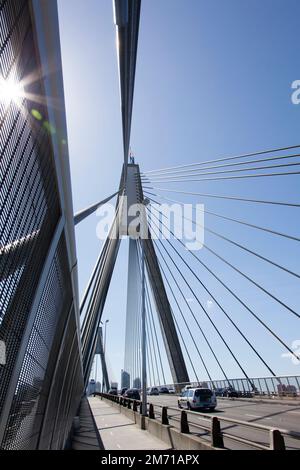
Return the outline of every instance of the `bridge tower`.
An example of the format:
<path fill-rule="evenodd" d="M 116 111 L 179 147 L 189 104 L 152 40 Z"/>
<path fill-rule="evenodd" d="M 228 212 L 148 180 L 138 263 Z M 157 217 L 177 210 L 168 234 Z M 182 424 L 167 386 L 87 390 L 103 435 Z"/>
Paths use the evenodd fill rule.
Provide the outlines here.
<path fill-rule="evenodd" d="M 141 314 L 139 301 L 140 295 L 139 287 L 140 283 L 138 259 L 138 251 L 136 235 L 133 225 L 133 234 L 130 229 L 134 220 L 134 210 L 130 212 L 131 208 L 138 204 L 143 203 L 144 197 L 141 182 L 139 165 L 132 163 L 127 166 L 126 186 L 125 188 L 126 202 L 123 206 L 123 213 L 121 217 L 120 228 L 120 233 L 130 237 L 129 244 L 128 273 L 127 307 L 126 320 L 125 355 L 125 370 L 130 373 L 132 379 L 132 371 L 126 369 L 130 369 L 130 355 L 131 351 L 129 346 L 132 341 L 132 325 L 135 319 Z M 147 237 L 143 240 L 145 253 L 146 268 L 151 289 L 155 304 L 168 361 L 174 383 L 181 383 L 190 382 L 177 332 L 173 318 L 170 305 L 163 281 L 159 265 L 153 243 L 150 230 L 147 223 Z"/>

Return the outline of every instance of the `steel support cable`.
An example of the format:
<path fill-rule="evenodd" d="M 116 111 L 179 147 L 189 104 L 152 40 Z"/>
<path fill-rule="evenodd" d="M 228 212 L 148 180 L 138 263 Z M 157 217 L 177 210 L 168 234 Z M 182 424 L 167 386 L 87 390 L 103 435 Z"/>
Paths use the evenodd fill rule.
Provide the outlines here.
<path fill-rule="evenodd" d="M 147 338 L 150 338 L 148 339 L 153 341 L 152 342 L 153 352 L 155 349 L 153 335 L 152 327 L 150 322 L 150 318 L 149 310 L 150 308 L 148 302 L 147 296 L 145 295 L 146 316 L 146 324 Z M 139 271 L 140 282 L 141 280 L 141 265 L 140 254 L 137 243 L 136 245 L 137 253 L 137 258 L 139 266 Z M 153 370 L 152 371 L 153 373 L 154 383 L 156 383 L 156 380 L 154 371 L 153 360 L 152 351 L 150 347 L 150 340 L 149 343 L 149 349 L 151 353 L 151 361 Z M 157 372 L 158 382 L 159 380 L 159 374 L 157 360 L 156 355 L 155 358 Z M 146 292 L 146 277 L 145 279 L 145 294 Z M 149 335 L 150 331 L 150 327 L 151 329 L 151 339 Z M 148 342 L 147 340 L 147 344 L 148 346 Z"/>
<path fill-rule="evenodd" d="M 147 342 L 148 352 L 152 369 L 152 374 L 153 380 L 152 384 L 155 385 L 159 383 L 158 376 L 157 379 L 156 381 L 155 370 L 155 362 L 153 358 L 154 353 L 154 345 L 153 336 L 151 335 L 150 328 L 150 323 L 148 306 L 147 301 L 145 302 L 146 308 L 146 326 Z"/>
<path fill-rule="evenodd" d="M 108 248 L 109 250 L 109 245 L 107 245 L 105 241 L 104 243 L 95 266 L 91 276 L 89 280 L 88 284 L 81 301 L 80 308 L 80 314 L 82 314 L 87 300 L 91 291 L 92 286 L 99 272 L 103 260 L 106 256 Z"/>
<path fill-rule="evenodd" d="M 162 356 L 161 352 L 158 338 L 154 319 L 154 315 L 150 299 L 150 295 L 148 287 L 146 282 L 146 294 L 148 298 L 148 303 L 150 306 L 151 320 L 150 325 L 152 322 L 152 328 L 154 332 L 155 340 L 157 348 L 160 368 L 162 378 L 164 383 L 166 382 L 165 373 L 162 361 Z M 160 374 L 158 374 L 159 376 L 159 380 L 160 378 Z"/>
<path fill-rule="evenodd" d="M 153 351 L 154 358 L 153 365 L 153 367 L 154 371 L 156 370 L 157 376 L 156 375 L 155 372 L 153 372 L 154 378 L 155 379 L 154 382 L 156 384 L 160 383 L 157 359 L 155 351 L 155 346 L 153 334 L 152 327 L 150 319 L 150 314 L 148 304 L 146 299 L 147 311 L 147 315 L 146 319 L 148 330 L 148 335 L 150 342 L 151 340 L 152 350 L 150 346 L 151 356 Z M 156 377 L 157 377 L 157 379 L 156 381 Z M 154 366 L 155 363 L 155 368 Z"/>
<path fill-rule="evenodd" d="M 211 169 L 216 169 L 220 168 L 233 167 L 243 165 L 273 161 L 284 160 L 289 159 L 296 158 L 300 157 L 300 154 L 295 154 L 291 155 L 288 155 L 273 157 L 262 159 L 258 159 L 249 161 L 245 161 L 236 163 L 232 163 L 212 166 L 201 169 L 198 168 L 186 170 L 175 170 L 162 173 L 160 172 L 150 175 L 150 179 L 154 178 L 163 177 L 166 175 L 183 175 L 186 173 L 192 172 L 192 176 L 196 171 L 205 171 Z M 142 172 L 140 177 L 147 178 L 148 172 Z M 190 174 L 186 176 L 191 176 Z"/>
<path fill-rule="evenodd" d="M 155 351 L 155 347 L 153 329 L 154 327 L 155 329 L 152 309 L 150 302 L 147 284 L 146 285 L 146 302 L 148 306 L 149 318 L 150 334 L 151 332 L 152 341 L 154 348 L 153 350 Z M 162 364 L 161 355 L 159 347 L 158 338 L 155 330 L 156 348 L 160 362 L 161 370 L 163 370 Z M 158 363 L 156 354 L 154 354 L 154 357 L 156 368 L 158 380 L 158 383 L 161 383 L 160 378 Z"/>
<path fill-rule="evenodd" d="M 80 313 L 82 314 L 85 304 L 90 292 L 92 285 L 93 284 L 96 277 L 99 272 L 99 268 L 101 267 L 103 259 L 106 255 L 110 247 L 110 244 L 107 245 L 107 240 L 109 240 L 109 235 L 104 243 L 93 271 L 82 299 L 80 306 Z M 118 202 L 115 217 L 113 223 L 114 224 L 119 212 L 119 204 Z M 84 328 L 84 324 L 83 327 L 81 328 Z"/>
<path fill-rule="evenodd" d="M 295 163 L 291 163 L 281 164 L 274 165 L 244 168 L 240 168 L 231 170 L 226 170 L 211 172 L 202 172 L 205 170 L 201 170 L 201 173 L 197 173 L 190 175 L 185 175 L 165 176 L 161 176 L 153 178 L 145 177 L 141 177 L 142 180 L 146 180 L 146 182 L 160 182 L 160 180 L 166 180 L 171 183 L 176 178 L 182 181 L 196 181 L 188 178 L 190 177 L 211 175 L 213 176 L 221 174 L 227 174 L 244 172 L 249 171 L 266 170 L 278 168 L 287 168 L 291 167 L 300 166 L 300 162 Z"/>
<path fill-rule="evenodd" d="M 140 302 L 140 307 L 138 311 L 137 326 L 137 347 L 138 357 L 138 376 L 141 380 L 142 378 L 142 363 L 141 350 L 142 352 L 141 345 L 141 304 Z"/>
<path fill-rule="evenodd" d="M 96 286 L 91 298 L 92 306 L 90 310 L 88 310 L 86 314 L 87 322 L 85 326 L 85 329 L 82 335 L 82 350 L 83 362 L 85 371 L 89 371 L 91 367 L 95 349 L 96 345 L 96 336 L 99 324 L 95 324 L 97 317 L 98 308 L 95 308 L 95 301 L 97 305 L 98 297 L 98 288 L 101 282 L 101 272 L 99 276 L 99 281 Z M 106 262 L 106 259 L 103 261 Z"/>
<path fill-rule="evenodd" d="M 95 302 L 97 302 L 99 286 L 101 282 L 105 264 L 107 260 L 108 254 L 112 244 L 112 239 L 107 238 L 105 242 L 103 253 L 103 257 L 101 258 L 101 262 L 99 266 L 99 269 L 95 276 L 95 281 L 94 285 L 92 289 L 83 323 L 81 329 L 82 345 L 84 351 L 86 340 L 91 328 L 91 324 L 94 319 L 96 314 L 95 309 Z"/>
<path fill-rule="evenodd" d="M 189 164 L 175 166 L 157 170 L 152 170 L 147 172 L 147 175 L 148 174 L 159 171 L 159 172 L 171 170 L 181 168 L 185 168 L 204 165 L 219 162 L 230 161 L 238 159 L 241 159 L 249 157 L 261 155 L 278 152 L 281 151 L 285 151 L 300 148 L 300 145 L 294 145 L 296 146 L 291 146 L 278 148 L 274 149 L 259 151 L 246 154 L 242 154 L 237 156 L 220 158 L 218 159 L 211 160 Z"/>
<path fill-rule="evenodd" d="M 162 266 L 160 262 L 159 261 L 159 265 L 161 270 L 172 294 L 172 296 L 176 304 L 182 318 L 188 331 L 194 345 L 199 356 L 203 366 L 210 380 L 212 382 L 212 378 L 203 358 L 203 357 L 200 352 L 196 342 L 192 334 L 181 308 L 168 279 Z M 199 378 L 196 371 L 185 343 L 184 341 L 184 344 L 191 366 L 196 378 L 197 382 L 200 383 Z M 174 319 L 176 323 L 178 331 L 179 331 L 183 341 L 183 337 L 177 321 L 174 314 Z"/>
<path fill-rule="evenodd" d="M 235 196 L 229 196 L 209 194 L 183 191 L 163 188 L 152 188 L 168 192 L 172 192 L 180 194 L 189 195 L 199 196 L 203 197 L 220 199 L 237 201 L 242 202 L 257 203 L 259 204 L 274 205 L 292 207 L 300 207 L 300 204 L 273 201 L 259 200 L 243 198 L 233 197 Z M 160 198 L 172 201 L 172 200 L 165 197 L 148 191 L 144 191 L 144 192 L 154 196 L 160 197 Z"/>
<path fill-rule="evenodd" d="M 224 288 L 234 296 L 261 325 L 265 327 L 270 334 L 275 338 L 291 353 L 298 359 L 299 358 L 285 343 L 277 334 L 254 313 L 229 287 L 202 261 L 192 252 L 190 252 L 193 257 L 217 280 L 219 281 Z M 238 328 L 233 321 L 228 315 L 220 304 L 215 298 L 207 289 L 199 278 L 199 281 L 211 297 L 216 303 L 233 325 L 238 329 Z M 264 360 L 254 348 L 248 340 L 239 329 L 240 334 L 242 335 L 249 345 L 264 364 L 268 369 L 274 376 L 276 375 L 270 368 Z M 168 239 L 167 241 L 182 260 L 189 268 L 190 271 L 193 272 L 195 277 L 198 277 L 182 257 Z M 170 230 L 169 230 L 173 237 L 185 248 L 185 246 L 183 242 L 175 237 L 174 233 Z M 162 233 L 160 229 L 158 230 Z M 164 225 L 162 221 L 163 226 Z"/>
<path fill-rule="evenodd" d="M 299 170 L 298 172 L 293 172 L 271 173 L 264 173 L 260 174 L 248 175 L 234 176 L 236 175 L 223 177 L 209 178 L 191 179 L 187 182 L 195 182 L 216 181 L 233 180 L 242 179 L 253 178 L 264 177 L 285 176 L 298 175 L 300 174 Z M 164 181 L 159 181 L 159 183 L 172 183 L 176 182 L 181 183 L 186 182 L 188 181 L 186 180 L 162 180 Z M 153 189 L 155 188 L 151 187 L 147 189 Z"/>
<path fill-rule="evenodd" d="M 179 304 L 172 289 L 159 260 L 158 259 L 158 263 L 162 271 L 170 290 L 175 301 L 179 311 L 183 319 L 191 337 L 203 365 L 207 373 L 210 380 L 212 380 L 209 372 L 207 368 L 199 350 L 190 330 Z M 197 381 L 199 384 L 199 379 L 195 369 L 189 352 L 188 349 L 177 320 L 172 308 L 171 309 L 171 313 L 175 323 L 183 344 L 191 365 L 191 367 L 195 375 Z"/>
<path fill-rule="evenodd" d="M 166 353 L 174 383 L 182 382 L 188 382 L 189 380 L 181 349 L 180 341 L 179 341 L 175 324 L 172 315 L 170 304 L 165 290 L 155 254 L 152 239 L 151 242 L 144 242 L 145 246 L 145 255 L 148 278 L 151 284 L 151 288 L 159 320 L 160 327 Z M 152 251 L 153 256 L 149 255 Z M 149 228 L 147 225 L 147 229 L 149 233 Z"/>
<path fill-rule="evenodd" d="M 295 315 L 296 317 L 300 318 L 300 316 L 297 312 L 282 301 L 273 294 L 264 288 L 254 280 L 250 277 L 241 271 L 235 266 L 228 261 L 219 254 L 210 248 L 207 244 L 203 243 L 203 248 L 207 249 L 211 253 L 229 266 L 234 270 L 240 274 L 250 282 L 254 285 L 261 290 L 271 298 L 277 302 L 291 313 Z M 183 216 L 184 219 L 191 221 L 195 225 L 199 226 L 212 233 L 219 236 L 216 232 L 212 231 L 205 226 L 205 227 L 197 223 L 191 219 L 187 218 Z M 156 203 L 158 201 L 152 200 L 154 199 L 148 198 Z M 177 203 L 181 204 L 180 202 Z"/>
<path fill-rule="evenodd" d="M 83 325 L 84 327 L 84 331 L 82 335 L 82 345 L 83 359 L 87 371 L 91 364 L 91 357 L 93 353 L 94 344 L 96 340 L 96 332 L 101 318 L 97 322 L 97 317 L 100 306 L 99 301 L 99 288 L 103 280 L 102 277 L 107 262 L 107 258 L 113 244 L 113 242 L 116 243 L 115 240 L 110 237 L 108 242 L 109 246 L 106 255 L 101 267 L 101 271 L 100 271 L 94 287 L 93 294 L 90 300 L 90 308 L 86 315 L 87 319 L 87 323 Z M 116 217 L 115 216 L 112 226 L 112 230 L 114 229 L 116 221 Z M 108 288 L 105 282 L 104 288 L 107 292 Z"/>
<path fill-rule="evenodd" d="M 243 245 L 240 244 L 223 236 L 219 235 L 217 235 L 232 244 L 253 255 L 262 260 L 295 277 L 299 279 L 300 279 L 300 275 L 277 263 L 252 250 L 251 250 Z M 207 211 L 203 211 L 208 213 L 210 213 Z"/>
<path fill-rule="evenodd" d="M 198 209 L 201 211 L 205 213 L 221 219 L 239 224 L 245 226 L 262 231 L 268 233 L 285 238 L 295 241 L 300 242 L 300 238 L 291 235 L 276 231 L 275 230 L 253 224 L 237 219 L 222 215 L 212 211 L 210 211 L 206 209 Z M 184 205 L 184 203 L 167 198 L 164 197 L 160 195 L 155 194 L 155 196 L 167 200 L 171 202 L 175 202 L 179 204 Z M 153 194 L 146 191 L 145 191 L 145 194 Z M 149 199 L 151 199 L 150 196 Z"/>
<path fill-rule="evenodd" d="M 113 194 L 102 201 L 95 204 L 81 211 L 74 215 L 74 222 L 75 226 L 77 225 L 84 220 L 90 215 L 94 213 L 97 209 L 104 205 L 116 196 L 120 194 L 123 190 L 125 188 L 121 188 L 121 189 Z"/>
<path fill-rule="evenodd" d="M 149 370 L 150 373 L 150 366 L 151 364 L 152 374 L 152 380 L 151 384 L 156 384 L 156 379 L 154 369 L 153 353 L 152 352 L 154 349 L 152 343 L 152 350 L 151 347 L 150 342 L 151 340 L 149 326 L 149 317 L 148 319 L 149 314 L 146 306 L 146 325 L 147 345 L 148 356 Z"/>
<path fill-rule="evenodd" d="M 148 343 L 146 343 L 146 351 L 147 371 L 147 384 L 148 386 L 152 386 L 155 382 L 153 379 L 153 369 L 151 370 L 150 354 L 149 347 Z M 146 335 L 147 333 L 147 326 L 146 328 Z"/>
<path fill-rule="evenodd" d="M 138 252 L 139 262 L 140 270 L 141 268 L 141 247 L 139 247 Z M 165 381 L 165 377 L 162 364 L 161 357 L 160 355 L 161 366 L 163 378 Z M 171 308 L 170 307 L 171 314 L 174 320 L 174 314 Z M 145 276 L 145 286 L 147 286 L 147 279 Z M 167 320 L 168 326 L 169 328 L 170 323 L 168 317 Z M 157 343 L 158 345 L 158 342 Z"/>
<path fill-rule="evenodd" d="M 202 356 L 196 343 L 182 311 L 172 288 L 168 280 L 164 270 L 161 264 L 158 259 L 158 263 L 161 270 L 168 285 L 174 299 L 176 303 L 178 309 L 189 333 L 191 337 L 197 352 L 199 356 L 204 368 L 210 379 L 211 380 L 211 376 L 206 366 Z M 186 344 L 183 337 L 176 318 L 172 309 L 171 309 L 174 320 L 176 322 L 177 328 L 181 337 L 188 356 L 191 364 L 192 369 L 199 384 L 199 379 L 196 372 L 190 357 L 190 355 L 186 347 Z M 164 259 L 165 263 L 167 262 Z"/>
<path fill-rule="evenodd" d="M 133 324 L 134 332 L 134 359 L 133 357 L 134 365 L 134 375 L 133 379 L 134 381 L 137 377 L 138 373 L 138 329 L 138 313 L 140 306 L 140 304 L 138 304 L 138 308 L 136 312 L 135 311 L 134 326 Z"/>
<path fill-rule="evenodd" d="M 160 350 L 158 338 L 156 328 L 154 319 L 154 315 L 151 302 L 149 290 L 148 286 L 148 282 L 145 282 L 145 284 L 146 298 L 149 306 L 149 310 L 151 315 L 151 319 L 150 326 L 152 321 L 152 327 L 154 332 L 157 348 L 159 360 L 162 376 L 164 383 L 166 383 L 165 375 L 164 374 L 164 370 L 162 362 L 161 352 Z"/>
<path fill-rule="evenodd" d="M 176 253 L 194 276 L 205 290 L 215 302 L 230 322 L 235 328 L 247 343 L 253 351 L 259 358 L 270 372 L 275 375 L 272 370 L 257 351 L 240 329 L 231 318 L 222 306 L 215 297 L 204 284 L 199 277 L 184 259 L 178 251 L 172 244 L 168 239 L 167 241 Z M 247 379 L 251 384 L 251 382 L 245 371 L 227 343 L 204 308 L 199 300 L 198 301 L 199 305 L 201 305 L 204 312 L 211 323 L 216 330 L 223 342 L 238 365 Z M 170 229 L 169 231 L 179 243 L 180 241 L 184 247 L 184 245 L 181 241 L 177 239 Z M 162 233 L 160 228 L 154 223 L 161 233 Z M 167 252 L 171 260 L 173 261 L 171 256 Z M 162 243 L 161 243 L 164 249 L 167 251 Z M 176 265 L 175 261 L 174 263 L 175 267 Z M 194 291 L 193 293 L 194 297 L 195 295 Z"/>
<path fill-rule="evenodd" d="M 96 314 L 95 309 L 95 303 L 97 300 L 97 295 L 99 286 L 101 282 L 105 262 L 106 262 L 110 246 L 112 241 L 106 240 L 104 245 L 103 256 L 100 260 L 99 269 L 95 275 L 95 283 L 91 289 L 90 296 L 88 304 L 81 329 L 82 346 L 83 354 L 86 348 L 86 343 L 88 340 L 90 331 Z"/>
<path fill-rule="evenodd" d="M 156 243 L 156 247 L 161 256 L 164 261 L 165 265 L 167 268 L 180 293 L 185 302 L 197 325 L 203 337 L 211 352 L 226 380 L 228 381 L 228 377 L 213 349 L 204 332 L 204 331 L 201 326 L 190 306 L 176 278 L 168 264 L 161 251 L 158 245 Z M 163 268 L 161 267 L 162 271 L 164 272 Z M 166 279 L 166 275 L 164 273 L 165 277 Z"/>
<path fill-rule="evenodd" d="M 257 316 L 255 312 L 233 291 L 202 261 L 191 251 L 191 254 L 210 274 L 230 293 L 249 313 L 281 344 L 286 349 L 291 353 L 298 359 L 300 359 L 291 348 L 271 329 L 261 318 Z M 181 241 L 177 239 L 183 246 L 185 245 Z M 175 237 L 172 231 L 170 229 L 170 233 Z M 270 372 L 273 372 L 269 367 L 265 364 L 269 369 Z M 273 375 L 277 375 L 274 372 Z"/>

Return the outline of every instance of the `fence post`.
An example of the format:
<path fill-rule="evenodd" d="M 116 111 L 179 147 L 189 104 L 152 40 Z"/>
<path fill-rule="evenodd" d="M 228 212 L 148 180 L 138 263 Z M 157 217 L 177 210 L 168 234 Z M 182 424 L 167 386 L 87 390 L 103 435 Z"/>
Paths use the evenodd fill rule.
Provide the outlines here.
<path fill-rule="evenodd" d="M 141 409 L 139 410 L 141 415 L 143 414 L 143 409 L 142 402 L 140 402 L 139 408 Z"/>
<path fill-rule="evenodd" d="M 180 427 L 181 433 L 189 434 L 190 433 L 188 419 L 187 414 L 184 410 L 182 411 L 181 412 L 181 418 Z"/>
<path fill-rule="evenodd" d="M 131 402 L 129 398 L 128 401 L 128 406 L 127 404 L 128 409 L 131 409 Z"/>
<path fill-rule="evenodd" d="M 222 448 L 224 448 L 223 436 L 222 435 L 220 423 L 219 419 L 217 417 L 213 417 L 212 419 L 211 428 L 211 443 L 213 447 Z"/>
<path fill-rule="evenodd" d="M 133 411 L 136 412 L 137 410 L 137 403 L 135 399 L 133 402 Z"/>
<path fill-rule="evenodd" d="M 279 430 L 275 429 L 270 431 L 270 450 L 286 450 L 284 438 Z"/>
<path fill-rule="evenodd" d="M 149 418 L 151 419 L 155 419 L 154 407 L 152 403 L 150 403 L 149 406 Z"/>
<path fill-rule="evenodd" d="M 169 425 L 168 413 L 167 412 L 167 407 L 163 407 L 162 410 L 162 415 L 161 417 L 163 426 L 164 425 Z"/>

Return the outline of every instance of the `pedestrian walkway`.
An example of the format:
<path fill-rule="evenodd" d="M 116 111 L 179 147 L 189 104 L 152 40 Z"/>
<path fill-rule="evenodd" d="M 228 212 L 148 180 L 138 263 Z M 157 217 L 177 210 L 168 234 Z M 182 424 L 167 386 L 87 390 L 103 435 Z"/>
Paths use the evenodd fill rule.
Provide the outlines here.
<path fill-rule="evenodd" d="M 117 408 L 110 406 L 106 401 L 102 400 L 98 397 L 89 397 L 89 402 L 97 428 L 100 434 L 103 445 L 106 450 L 164 450 L 169 449 L 167 444 L 154 437 L 149 433 L 140 429 L 134 422 L 119 412 Z"/>
<path fill-rule="evenodd" d="M 103 450 L 104 448 L 103 444 L 101 441 L 100 436 L 87 399 L 88 398 L 84 397 L 81 402 L 78 419 L 80 420 L 76 423 L 76 427 L 73 433 L 71 446 L 72 450 Z"/>

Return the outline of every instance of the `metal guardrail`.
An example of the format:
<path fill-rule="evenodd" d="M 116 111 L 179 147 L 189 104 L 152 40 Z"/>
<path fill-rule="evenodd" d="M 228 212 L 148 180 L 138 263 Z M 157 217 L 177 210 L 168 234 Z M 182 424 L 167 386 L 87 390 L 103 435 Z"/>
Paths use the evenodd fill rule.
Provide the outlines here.
<path fill-rule="evenodd" d="M 174 388 L 178 394 L 185 386 L 200 387 L 206 387 L 212 390 L 231 387 L 240 394 L 241 397 L 251 397 L 255 396 L 272 397 L 289 397 L 300 398 L 300 376 L 287 375 L 283 376 L 256 377 L 247 379 L 245 378 L 241 378 L 196 382 L 175 383 L 155 385 L 152 386 L 161 387 Z"/>
<path fill-rule="evenodd" d="M 149 419 L 158 420 L 164 425 L 169 425 L 173 421 L 179 423 L 180 432 L 186 434 L 191 434 L 191 427 L 205 432 L 209 439 L 210 444 L 216 448 L 225 449 L 224 438 L 237 442 L 258 450 L 286 450 L 286 445 L 285 438 L 291 438 L 300 441 L 300 433 L 271 427 L 259 424 L 216 415 L 209 415 L 204 413 L 187 410 L 182 410 L 178 408 L 147 403 L 147 414 Z M 249 439 L 230 434 L 227 429 L 222 429 L 221 423 L 248 428 L 266 433 L 268 437 L 268 444 L 264 445 Z M 94 394 L 100 396 L 129 409 L 142 414 L 142 402 L 118 395 L 113 395 L 101 393 Z M 201 417 L 206 419 L 208 425 L 196 423 L 192 421 L 193 417 Z"/>

